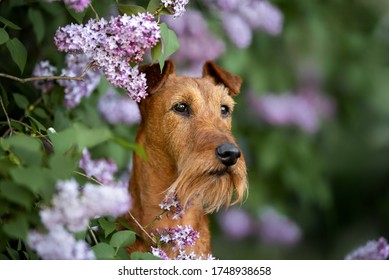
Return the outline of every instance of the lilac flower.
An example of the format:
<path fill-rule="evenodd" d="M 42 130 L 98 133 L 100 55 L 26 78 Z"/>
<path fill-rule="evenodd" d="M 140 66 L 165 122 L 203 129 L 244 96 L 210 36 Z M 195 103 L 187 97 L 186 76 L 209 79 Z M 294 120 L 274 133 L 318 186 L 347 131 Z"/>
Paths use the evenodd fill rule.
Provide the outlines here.
<path fill-rule="evenodd" d="M 239 6 L 240 5 L 241 5 L 248 1 L 246 0 L 203 0 L 204 4 L 213 6 L 222 11 L 230 12 L 236 10 Z"/>
<path fill-rule="evenodd" d="M 173 11 L 170 13 L 174 14 L 175 19 L 176 18 L 182 16 L 185 12 L 185 6 L 188 4 L 189 0 L 161 0 L 161 1 L 165 8 L 171 9 Z"/>
<path fill-rule="evenodd" d="M 174 249 L 179 250 L 185 250 L 187 246 L 192 247 L 195 243 L 195 242 L 199 237 L 199 232 L 195 231 L 191 226 L 184 226 L 178 225 L 177 227 L 173 228 L 166 228 L 162 230 L 157 229 L 157 233 L 159 234 L 161 243 L 168 243 L 172 244 Z"/>
<path fill-rule="evenodd" d="M 74 236 L 70 233 L 62 226 L 58 226 L 51 229 L 47 234 L 43 234 L 36 231 L 29 232 L 28 237 L 28 244 L 31 249 L 35 250 L 42 259 L 49 260 L 91 260 L 95 259 L 95 255 L 86 242 L 82 240 L 76 240 Z"/>
<path fill-rule="evenodd" d="M 224 29 L 227 34 L 234 45 L 235 44 L 238 48 L 247 48 L 251 44 L 252 38 L 252 31 L 250 27 L 247 23 L 239 14 L 229 13 L 222 13 L 221 18 Z"/>
<path fill-rule="evenodd" d="M 64 3 L 68 5 L 72 8 L 77 12 L 81 12 L 90 4 L 91 0 L 64 0 Z M 60 1 L 58 0 L 46 0 L 46 2 L 51 2 L 49 3 L 56 1 Z"/>
<path fill-rule="evenodd" d="M 35 65 L 32 75 L 36 77 L 53 76 L 57 70 L 57 68 L 51 65 L 49 61 L 45 60 L 46 61 L 41 61 Z M 33 83 L 36 88 L 40 90 L 44 93 L 46 93 L 54 87 L 54 82 L 52 81 L 34 81 L 34 83 Z"/>
<path fill-rule="evenodd" d="M 198 73 L 194 73 L 194 77 L 201 74 L 201 66 L 208 60 L 215 60 L 224 52 L 225 48 L 224 43 L 209 32 L 206 21 L 200 12 L 192 10 L 188 10 L 181 18 L 175 19 L 168 17 L 163 18 L 171 29 L 175 31 L 180 43 L 180 47 L 173 57 L 177 63 L 185 68 L 196 69 L 200 69 Z"/>
<path fill-rule="evenodd" d="M 94 62 L 94 65 L 101 68 L 110 83 L 117 87 L 125 89 L 133 100 L 138 102 L 147 95 L 146 90 L 146 79 L 144 74 L 140 73 L 137 66 L 131 67 L 130 62 L 137 63 L 141 62 L 145 51 L 155 46 L 161 37 L 159 27 L 157 22 L 153 21 L 153 16 L 148 13 L 139 13 L 138 15 L 128 16 L 126 14 L 122 16 L 112 17 L 109 22 L 104 19 L 98 20 L 91 19 L 86 25 L 80 25 L 72 24 L 58 29 L 54 39 L 57 47 L 60 51 L 85 53 L 89 60 Z"/>
<path fill-rule="evenodd" d="M 166 252 L 159 248 L 154 247 L 150 247 L 152 248 L 152 254 L 155 256 L 159 257 L 164 260 L 169 260 L 171 259 L 167 256 Z"/>
<path fill-rule="evenodd" d="M 116 163 L 112 160 L 106 160 L 102 159 L 98 160 L 92 160 L 90 153 L 87 149 L 83 149 L 82 153 L 82 157 L 79 163 L 79 165 L 85 172 L 87 176 L 91 177 L 95 177 L 99 182 L 103 184 L 110 185 L 114 184 L 114 174 L 118 169 Z"/>
<path fill-rule="evenodd" d="M 232 238 L 237 239 L 241 239 L 246 237 L 252 233 L 254 228 L 253 222 L 251 218 L 246 211 L 240 208 L 234 207 L 223 213 L 219 217 L 219 223 L 222 229 L 226 234 Z"/>
<path fill-rule="evenodd" d="M 81 101 L 83 97 L 89 97 L 92 92 L 98 85 L 100 81 L 100 73 L 93 71 L 88 71 L 84 77 L 83 81 L 69 80 L 58 80 L 58 82 L 64 89 L 65 96 L 64 97 L 64 103 L 66 108 L 71 109 L 77 106 Z M 87 67 L 90 62 L 86 56 L 82 54 L 72 55 L 74 54 L 67 54 L 65 60 L 66 60 L 67 68 L 63 69 L 61 75 L 64 76 L 75 77 L 80 76 Z"/>
<path fill-rule="evenodd" d="M 279 213 L 274 209 L 269 207 L 263 210 L 259 217 L 259 227 L 258 225 L 259 236 L 264 243 L 271 244 L 288 245 L 292 245 L 298 242 L 301 238 L 302 233 L 300 229 L 297 224 L 296 224 L 287 217 Z"/>
<path fill-rule="evenodd" d="M 248 94 L 248 102 L 258 116 L 270 124 L 278 126 L 296 125 L 306 132 L 311 133 L 315 133 L 319 128 L 321 118 L 330 118 L 334 111 L 334 104 L 328 99 L 321 95 L 314 89 L 303 89 L 295 94 L 287 93 L 279 95 L 273 94 L 268 94 L 257 97 L 252 94 Z"/>
<path fill-rule="evenodd" d="M 139 123 L 141 118 L 139 109 L 137 104 L 131 99 L 127 96 L 123 96 L 118 93 L 112 89 L 109 89 L 105 95 L 101 97 L 98 103 L 98 108 L 100 113 L 107 122 L 111 124 L 116 124 L 123 123 L 130 126 L 134 124 Z"/>
<path fill-rule="evenodd" d="M 172 193 L 170 193 L 166 195 L 164 199 L 159 205 L 160 206 L 162 210 L 168 211 L 167 216 L 173 215 L 172 219 L 175 220 L 181 219 L 184 213 L 184 209 L 181 206 L 180 202 L 178 200 L 176 195 Z"/>
<path fill-rule="evenodd" d="M 350 253 L 344 258 L 347 260 L 384 260 L 388 258 L 389 256 L 389 246 L 387 241 L 384 237 L 380 237 L 377 241 L 368 241 L 365 245 L 360 247 L 356 249 Z"/>

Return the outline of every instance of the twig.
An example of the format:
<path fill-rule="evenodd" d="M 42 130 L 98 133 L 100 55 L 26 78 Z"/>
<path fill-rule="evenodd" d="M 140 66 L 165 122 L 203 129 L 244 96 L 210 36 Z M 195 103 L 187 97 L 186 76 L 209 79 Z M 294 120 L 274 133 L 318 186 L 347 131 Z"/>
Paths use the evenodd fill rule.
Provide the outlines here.
<path fill-rule="evenodd" d="M 149 234 L 143 227 L 136 219 L 129 210 L 128 213 L 130 216 L 138 226 L 146 235 L 151 241 L 152 239 L 153 244 L 157 244 L 156 243 L 155 239 L 150 236 Z"/>
<path fill-rule="evenodd" d="M 100 19 L 98 14 L 91 3 L 89 5 L 90 9 L 94 12 L 95 15 L 97 20 L 101 20 Z"/>
<path fill-rule="evenodd" d="M 102 183 L 93 177 L 87 175 L 81 172 L 75 170 L 73 171 L 76 175 L 77 174 L 86 178 L 89 180 L 90 180 L 98 184 L 99 185 L 103 185 Z"/>
<path fill-rule="evenodd" d="M 98 241 L 91 227 L 88 225 L 88 229 L 89 233 L 95 244 L 98 244 Z"/>
<path fill-rule="evenodd" d="M 0 73 L 0 77 L 1 77 L 17 81 L 21 83 L 33 82 L 34 81 L 53 80 L 71 80 L 82 81 L 90 68 L 93 66 L 94 62 L 93 60 L 84 70 L 81 75 L 76 77 L 62 76 L 47 76 L 37 77 L 21 78 L 13 76 L 8 74 L 2 73 Z"/>
<path fill-rule="evenodd" d="M 7 121 L 9 127 L 10 135 L 12 135 L 12 131 L 13 131 L 11 123 L 7 112 L 5 106 L 3 102 L 2 96 L 0 96 L 0 100 L 1 106 L 3 110 L 6 117 Z"/>

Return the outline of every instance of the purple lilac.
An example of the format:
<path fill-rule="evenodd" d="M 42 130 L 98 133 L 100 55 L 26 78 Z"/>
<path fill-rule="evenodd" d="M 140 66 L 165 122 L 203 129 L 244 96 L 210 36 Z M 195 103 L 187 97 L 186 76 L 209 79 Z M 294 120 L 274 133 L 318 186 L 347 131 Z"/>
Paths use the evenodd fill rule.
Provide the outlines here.
<path fill-rule="evenodd" d="M 82 153 L 82 157 L 80 160 L 79 165 L 85 172 L 87 176 L 91 177 L 95 177 L 98 181 L 104 185 L 110 185 L 114 184 L 114 174 L 118 169 L 116 164 L 112 159 L 106 160 L 102 159 L 98 160 L 92 160 L 90 153 L 87 149 L 83 149 Z"/>
<path fill-rule="evenodd" d="M 77 12 L 81 12 L 87 7 L 91 4 L 91 0 L 63 0 L 64 3 L 68 5 Z M 58 0 L 47 0 L 45 1 L 50 3 L 56 1 L 60 1 Z"/>
<path fill-rule="evenodd" d="M 38 77 L 53 76 L 57 70 L 57 68 L 56 67 L 51 65 L 49 61 L 45 60 L 46 61 L 41 61 L 37 63 L 34 69 L 32 74 L 34 77 Z M 52 81 L 36 81 L 33 83 L 35 87 L 36 88 L 40 90 L 44 93 L 46 93 L 51 90 L 54 86 L 54 82 Z"/>
<path fill-rule="evenodd" d="M 168 8 L 174 16 L 175 18 L 180 17 L 184 14 L 186 10 L 185 7 L 188 4 L 189 0 L 161 0 L 161 1 L 165 8 Z"/>
<path fill-rule="evenodd" d="M 71 109 L 77 106 L 81 101 L 83 97 L 89 97 L 93 91 L 98 85 L 100 81 L 100 72 L 91 70 L 87 72 L 82 81 L 70 80 L 58 80 L 58 82 L 64 89 L 65 96 L 64 97 L 64 104 L 66 108 Z M 62 69 L 61 75 L 64 76 L 75 77 L 80 76 L 90 63 L 89 59 L 85 55 L 81 54 L 67 54 L 65 60 L 68 68 Z"/>
<path fill-rule="evenodd" d="M 360 247 L 356 249 L 350 253 L 344 258 L 347 260 L 386 260 L 389 256 L 389 246 L 387 241 L 384 237 L 380 237 L 378 241 L 372 240 L 374 241 L 368 241 L 365 245 Z"/>
<path fill-rule="evenodd" d="M 330 118 L 334 112 L 334 105 L 331 100 L 321 95 L 314 89 L 307 88 L 301 90 L 294 94 L 290 93 L 278 94 L 272 94 L 272 93 L 260 96 L 256 96 L 252 93 L 248 94 L 248 102 L 258 116 L 270 124 L 278 126 L 283 126 L 294 125 L 309 133 L 315 133 L 319 128 L 321 119 Z"/>
<path fill-rule="evenodd" d="M 215 60 L 224 52 L 225 48 L 224 43 L 213 35 L 208 29 L 207 24 L 202 14 L 196 10 L 188 10 L 181 18 L 175 19 L 168 17 L 163 18 L 171 29 L 175 31 L 180 43 L 180 49 L 172 56 L 179 65 L 193 69 L 193 67 L 201 69 L 198 65 L 203 65 L 206 60 Z M 193 74 L 196 76 L 201 74 L 201 70 L 197 73 Z"/>
<path fill-rule="evenodd" d="M 113 89 L 109 89 L 105 95 L 101 97 L 98 103 L 98 108 L 100 113 L 107 122 L 111 124 L 117 124 L 122 123 L 130 126 L 134 124 L 139 123 L 141 118 L 139 109 L 137 103 L 131 99 L 128 98 L 128 96 L 123 96 Z"/>
<path fill-rule="evenodd" d="M 297 243 L 301 238 L 302 234 L 301 230 L 296 223 L 292 221 L 287 217 L 281 214 L 274 209 L 269 207 L 264 209 L 261 213 L 259 217 L 259 223 L 258 227 L 259 235 L 260 239 L 265 243 L 269 244 L 286 245 L 292 245 Z"/>
<path fill-rule="evenodd" d="M 40 233 L 36 231 L 29 232 L 28 237 L 28 243 L 31 249 L 35 250 L 42 259 L 49 260 L 91 260 L 95 259 L 95 255 L 86 242 L 82 240 L 76 240 L 74 236 L 70 233 L 62 226 L 58 226 L 49 230 L 47 234 Z"/>
<path fill-rule="evenodd" d="M 168 217 L 172 215 L 173 213 L 173 215 L 172 219 L 175 220 L 181 219 L 184 213 L 184 209 L 181 206 L 180 202 L 178 200 L 176 195 L 172 193 L 170 193 L 166 195 L 164 199 L 159 205 L 163 211 L 164 210 L 167 211 L 167 215 Z"/>
<path fill-rule="evenodd" d="M 165 244 L 169 243 L 173 245 L 173 247 L 177 250 L 184 250 L 188 246 L 190 247 L 194 245 L 196 241 L 199 237 L 199 232 L 195 231 L 191 226 L 184 226 L 178 225 L 177 227 L 173 228 L 166 228 L 163 230 L 157 230 L 157 232 L 160 237 L 160 242 Z"/>
<path fill-rule="evenodd" d="M 58 49 L 67 52 L 82 52 L 86 54 L 90 61 L 93 61 L 95 66 L 101 68 L 110 83 L 117 87 L 125 89 L 133 100 L 138 102 L 147 95 L 146 90 L 147 87 L 145 75 L 139 71 L 137 66 L 131 67 L 130 62 L 137 63 L 142 62 L 145 51 L 155 46 L 161 37 L 159 27 L 157 22 L 153 21 L 153 16 L 148 13 L 139 13 L 138 15 L 128 16 L 126 14 L 122 16 L 112 17 L 109 22 L 104 19 L 98 20 L 91 19 L 87 24 L 83 25 L 72 24 L 58 29 L 54 39 Z"/>
<path fill-rule="evenodd" d="M 254 227 L 253 221 L 246 211 L 240 208 L 235 207 L 228 210 L 224 213 L 221 213 L 218 220 L 222 230 L 229 236 L 234 239 L 241 239 L 246 237 L 253 233 Z"/>
<path fill-rule="evenodd" d="M 233 13 L 221 13 L 221 19 L 223 27 L 226 33 L 229 37 L 233 44 L 239 48 L 247 48 L 251 44 L 252 38 L 252 32 L 251 28 L 244 19 L 241 15 Z"/>

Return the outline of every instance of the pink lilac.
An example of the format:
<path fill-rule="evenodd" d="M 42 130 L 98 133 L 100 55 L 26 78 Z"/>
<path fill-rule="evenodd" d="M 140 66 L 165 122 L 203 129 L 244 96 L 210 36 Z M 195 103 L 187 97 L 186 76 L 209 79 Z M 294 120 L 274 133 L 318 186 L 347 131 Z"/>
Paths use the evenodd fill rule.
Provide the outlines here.
<path fill-rule="evenodd" d="M 164 199 L 159 205 L 161 209 L 167 211 L 167 216 L 169 217 L 173 214 L 172 219 L 175 220 L 181 219 L 184 213 L 184 209 L 181 206 L 180 202 L 178 200 L 176 195 L 172 193 L 170 193 L 166 195 Z"/>
<path fill-rule="evenodd" d="M 158 257 L 164 260 L 169 260 L 171 259 L 167 256 L 166 252 L 159 248 L 153 247 L 151 247 L 152 251 L 152 253 L 153 255 Z"/>
<path fill-rule="evenodd" d="M 172 14 L 173 14 L 175 18 L 182 16 L 185 12 L 185 6 L 188 4 L 189 0 L 161 0 L 161 2 L 164 6 L 164 7 L 172 10 Z"/>
<path fill-rule="evenodd" d="M 52 76 L 56 74 L 57 69 L 56 67 L 51 65 L 49 61 L 46 60 L 38 62 L 34 68 L 32 75 L 35 77 L 39 77 Z M 54 86 L 54 82 L 52 81 L 34 81 L 34 83 L 33 83 L 35 87 L 36 88 L 40 90 L 44 93 L 46 93 L 51 90 Z"/>
<path fill-rule="evenodd" d="M 230 237 L 234 239 L 241 239 L 246 237 L 253 233 L 254 228 L 254 224 L 252 219 L 246 211 L 240 208 L 235 207 L 231 208 L 224 213 L 221 213 L 218 218 L 219 224 L 223 232 L 227 234 Z"/>
<path fill-rule="evenodd" d="M 97 160 L 92 160 L 89 150 L 83 149 L 82 153 L 82 157 L 80 160 L 79 165 L 85 172 L 87 176 L 96 178 L 101 184 L 106 185 L 111 185 L 115 183 L 114 175 L 118 170 L 116 163 L 110 159 L 107 160 L 103 159 Z"/>
<path fill-rule="evenodd" d="M 70 109 L 74 108 L 81 102 L 83 97 L 89 97 L 93 91 L 98 85 L 100 81 L 101 74 L 97 71 L 91 70 L 87 72 L 82 81 L 70 80 L 60 80 L 56 81 L 64 88 L 65 97 L 64 95 L 64 104 L 66 108 Z M 76 77 L 80 76 L 90 63 L 89 59 L 85 55 L 81 54 L 67 54 L 65 59 L 67 66 L 65 69 L 62 69 L 61 76 Z"/>
<path fill-rule="evenodd" d="M 139 123 L 141 118 L 139 109 L 137 103 L 131 99 L 127 96 L 123 96 L 113 89 L 109 89 L 106 94 L 99 99 L 98 105 L 98 109 L 103 118 L 110 124 L 118 124 L 122 123 L 130 126 L 134 124 Z"/>
<path fill-rule="evenodd" d="M 188 245 L 190 247 L 194 245 L 196 241 L 199 237 L 199 232 L 195 231 L 190 225 L 184 226 L 178 225 L 177 227 L 173 228 L 166 228 L 163 230 L 159 230 L 158 228 L 157 233 L 159 234 L 161 243 L 168 243 L 172 244 L 175 249 L 178 250 L 185 250 Z"/>
<path fill-rule="evenodd" d="M 258 116 L 270 124 L 278 126 L 288 126 L 293 125 L 298 127 L 308 133 L 314 133 L 319 129 L 321 120 L 332 116 L 334 111 L 334 105 L 332 101 L 317 92 L 317 90 L 308 88 L 300 90 L 296 93 L 272 94 L 273 93 L 257 96 L 251 93 L 248 96 L 248 102 Z"/>
<path fill-rule="evenodd" d="M 260 214 L 259 218 L 258 231 L 261 241 L 267 244 L 274 245 L 291 245 L 295 244 L 300 241 L 302 234 L 301 230 L 296 223 L 295 223 L 287 217 L 283 215 L 278 212 L 273 208 L 269 207 L 264 209 Z"/>
<path fill-rule="evenodd" d="M 372 240 L 373 241 L 368 241 L 365 245 L 360 247 L 356 249 L 350 253 L 344 258 L 347 260 L 386 260 L 389 256 L 389 246 L 387 240 L 383 237 L 379 237 L 378 241 Z"/>
<path fill-rule="evenodd" d="M 51 229 L 45 234 L 35 231 L 30 231 L 28 234 L 28 244 L 30 248 L 37 252 L 37 253 L 42 259 L 49 260 L 92 260 L 96 258 L 92 250 L 90 249 L 88 244 L 83 240 L 76 240 L 74 236 L 70 233 L 62 226 L 58 226 Z"/>
<path fill-rule="evenodd" d="M 251 44 L 252 38 L 252 32 L 251 28 L 247 23 L 242 17 L 241 15 L 233 13 L 221 13 L 221 19 L 223 27 L 226 33 L 229 37 L 233 44 L 239 48 L 247 48 Z"/>
<path fill-rule="evenodd" d="M 137 66 L 132 67 L 130 63 L 140 63 L 143 59 L 146 50 L 150 49 L 155 46 L 161 37 L 159 27 L 157 22 L 153 21 L 153 16 L 148 13 L 139 13 L 138 15 L 128 16 L 125 14 L 122 16 L 112 17 L 109 22 L 104 19 L 99 20 L 91 19 L 86 25 L 78 25 L 72 24 L 58 29 L 54 39 L 58 49 L 67 52 L 82 52 L 86 54 L 90 61 L 93 61 L 95 66 L 101 68 L 110 83 L 117 87 L 125 89 L 131 98 L 138 102 L 147 95 L 146 90 L 147 87 L 145 75 L 139 71 Z"/>
<path fill-rule="evenodd" d="M 91 2 L 91 0 L 63 0 L 64 3 L 68 5 L 72 8 L 77 12 L 82 12 Z M 46 0 L 46 2 L 51 2 L 58 1 L 60 0 Z"/>
<path fill-rule="evenodd" d="M 225 50 L 224 43 L 213 35 L 209 30 L 206 22 L 202 14 L 197 11 L 188 9 L 186 13 L 181 18 L 173 19 L 170 17 L 163 17 L 163 20 L 167 23 L 170 28 L 176 32 L 180 45 L 179 50 L 173 55 L 173 59 L 181 66 L 191 68 L 192 66 L 203 65 L 204 62 L 208 60 L 216 60 Z M 195 74 L 201 74 L 201 70 L 200 73 Z"/>

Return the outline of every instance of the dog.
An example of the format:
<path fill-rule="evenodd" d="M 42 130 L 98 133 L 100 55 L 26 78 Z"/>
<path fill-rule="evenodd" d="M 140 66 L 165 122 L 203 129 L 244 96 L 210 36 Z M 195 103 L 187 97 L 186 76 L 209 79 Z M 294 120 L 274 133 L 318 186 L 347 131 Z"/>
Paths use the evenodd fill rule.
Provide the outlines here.
<path fill-rule="evenodd" d="M 135 243 L 127 248 L 128 253 L 137 251 L 146 252 L 151 250 L 151 246 L 155 246 L 157 232 L 167 228 L 190 225 L 199 235 L 198 240 L 189 250 L 198 256 L 212 253 L 208 214 L 241 201 L 247 192 L 246 166 L 243 154 L 231 132 L 231 116 L 234 105 L 233 97 L 239 94 L 242 81 L 239 77 L 225 70 L 213 62 L 206 62 L 203 67 L 203 75 L 200 79 L 176 75 L 174 62 L 166 61 L 162 72 L 158 64 L 141 66 L 140 71 L 146 75 L 148 96 L 139 103 L 142 120 L 137 131 L 136 142 L 143 147 L 147 155 L 147 160 L 135 153 L 129 188 L 133 201 L 131 212 L 123 218 L 139 235 Z M 178 218 L 171 215 L 161 215 L 161 202 L 169 195 L 173 195 L 179 203 L 179 207 L 183 209 L 182 215 Z M 169 258 L 176 258 L 178 250 L 165 244 L 163 248 Z"/>

